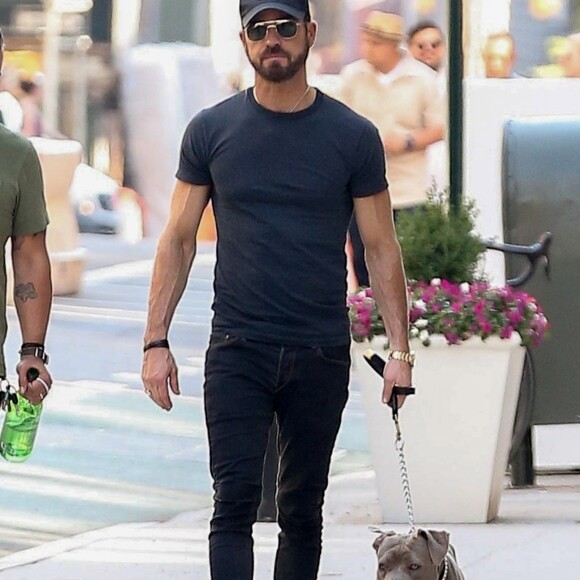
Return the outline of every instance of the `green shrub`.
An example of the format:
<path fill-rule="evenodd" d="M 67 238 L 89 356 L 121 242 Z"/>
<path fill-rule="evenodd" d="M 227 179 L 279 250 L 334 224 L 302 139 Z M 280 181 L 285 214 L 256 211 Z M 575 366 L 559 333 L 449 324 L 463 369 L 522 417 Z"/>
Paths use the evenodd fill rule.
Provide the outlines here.
<path fill-rule="evenodd" d="M 474 231 L 476 213 L 475 204 L 471 201 L 464 202 L 458 208 L 450 209 L 447 195 L 430 192 L 426 203 L 412 210 L 399 212 L 397 218 L 397 234 L 401 247 L 407 277 L 412 280 L 427 281 L 438 278 L 457 283 L 473 281 L 476 275 L 478 261 L 485 248 L 481 239 Z"/>

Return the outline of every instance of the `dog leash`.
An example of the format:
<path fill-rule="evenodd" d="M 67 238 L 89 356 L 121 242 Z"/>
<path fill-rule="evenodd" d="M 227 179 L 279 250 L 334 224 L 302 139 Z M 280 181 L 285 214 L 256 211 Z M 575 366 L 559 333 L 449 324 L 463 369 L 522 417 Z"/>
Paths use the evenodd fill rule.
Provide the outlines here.
<path fill-rule="evenodd" d="M 415 387 L 403 387 L 395 385 L 393 388 L 391 398 L 389 403 L 392 413 L 392 417 L 395 427 L 395 448 L 397 452 L 404 496 L 410 529 L 409 534 L 414 534 L 416 530 L 411 492 L 409 476 L 404 451 L 405 444 L 400 426 L 399 419 L 398 396 L 403 395 L 407 396 L 415 393 Z M 383 378 L 386 361 L 370 348 L 363 355 L 370 366 Z M 444 558 L 444 568 L 439 580 L 446 580 L 449 572 L 449 561 L 447 553 Z"/>
<path fill-rule="evenodd" d="M 395 447 L 398 457 L 404 496 L 409 521 L 410 531 L 410 535 L 416 532 L 410 484 L 404 450 L 405 444 L 403 439 L 399 421 L 398 396 L 403 395 L 411 395 L 415 393 L 415 389 L 411 387 L 394 386 L 389 404 L 392 411 L 392 416 L 395 427 Z M 371 349 L 368 349 L 363 356 L 370 366 L 382 377 L 386 363 L 384 359 Z"/>

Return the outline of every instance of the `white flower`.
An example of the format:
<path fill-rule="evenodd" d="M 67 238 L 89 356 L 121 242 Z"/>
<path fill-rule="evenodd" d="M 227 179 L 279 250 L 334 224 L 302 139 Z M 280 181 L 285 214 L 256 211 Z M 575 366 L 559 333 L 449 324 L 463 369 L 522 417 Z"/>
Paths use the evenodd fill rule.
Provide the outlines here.
<path fill-rule="evenodd" d="M 415 301 L 413 305 L 416 309 L 418 309 L 422 311 L 426 311 L 427 307 L 427 305 L 425 301 L 421 299 L 420 299 L 416 301 Z"/>
<path fill-rule="evenodd" d="M 410 329 L 410 335 L 413 339 L 414 338 L 418 337 L 419 333 L 419 329 L 417 327 L 413 326 Z"/>
<path fill-rule="evenodd" d="M 427 330 L 423 330 L 419 333 L 419 337 L 418 337 L 421 342 L 425 342 L 428 341 L 430 336 L 428 331 Z"/>
<path fill-rule="evenodd" d="M 531 311 L 533 312 L 537 312 L 538 309 L 536 304 L 533 302 L 531 302 L 527 304 L 527 308 Z"/>
<path fill-rule="evenodd" d="M 421 318 L 416 321 L 415 320 L 414 326 L 419 329 L 425 329 L 428 325 L 428 320 Z"/>
<path fill-rule="evenodd" d="M 466 282 L 464 282 L 460 284 L 460 289 L 462 293 L 467 294 L 469 293 L 470 289 L 470 284 Z"/>
<path fill-rule="evenodd" d="M 439 278 L 433 278 L 430 283 L 433 286 L 440 286 L 441 284 L 441 279 Z"/>

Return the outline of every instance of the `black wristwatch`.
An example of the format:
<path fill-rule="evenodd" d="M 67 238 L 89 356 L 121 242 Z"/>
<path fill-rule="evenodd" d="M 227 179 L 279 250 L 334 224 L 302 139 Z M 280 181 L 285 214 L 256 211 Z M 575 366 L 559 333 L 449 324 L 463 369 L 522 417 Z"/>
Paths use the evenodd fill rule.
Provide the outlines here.
<path fill-rule="evenodd" d="M 33 356 L 39 358 L 46 365 L 49 359 L 48 355 L 45 351 L 44 345 L 39 343 L 23 343 L 19 352 L 21 357 L 26 356 Z"/>

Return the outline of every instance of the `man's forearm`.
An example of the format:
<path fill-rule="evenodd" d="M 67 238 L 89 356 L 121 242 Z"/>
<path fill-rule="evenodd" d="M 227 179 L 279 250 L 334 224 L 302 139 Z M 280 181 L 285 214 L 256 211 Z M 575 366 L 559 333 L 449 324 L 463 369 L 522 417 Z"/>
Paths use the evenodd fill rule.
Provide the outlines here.
<path fill-rule="evenodd" d="M 22 257 L 13 257 L 14 281 L 14 301 L 20 325 L 23 342 L 34 342 L 44 344 L 50 313 L 52 298 L 52 286 L 49 260 L 46 252 L 40 252 L 34 256 Z"/>
<path fill-rule="evenodd" d="M 52 287 L 50 265 L 45 242 L 45 230 L 34 234 L 21 236 L 12 236 L 12 260 L 14 276 L 14 301 L 20 325 L 23 342 L 32 342 L 43 344 L 45 339 L 48 323 L 52 298 Z"/>
<path fill-rule="evenodd" d="M 397 246 L 391 250 L 366 250 L 366 261 L 369 272 L 373 294 L 384 322 L 391 350 L 409 351 L 408 326 L 408 305 L 405 273 L 398 249 L 398 243 L 394 242 Z"/>
<path fill-rule="evenodd" d="M 413 130 L 410 134 L 414 142 L 414 150 L 418 151 L 425 149 L 432 144 L 442 140 L 445 135 L 445 130 L 443 124 L 430 127 Z"/>
<path fill-rule="evenodd" d="M 148 318 L 145 336 L 145 342 L 166 338 L 177 305 L 184 291 L 196 250 L 195 239 L 190 243 L 185 243 L 175 236 L 167 229 L 160 239 L 155 260 L 149 298 Z"/>

